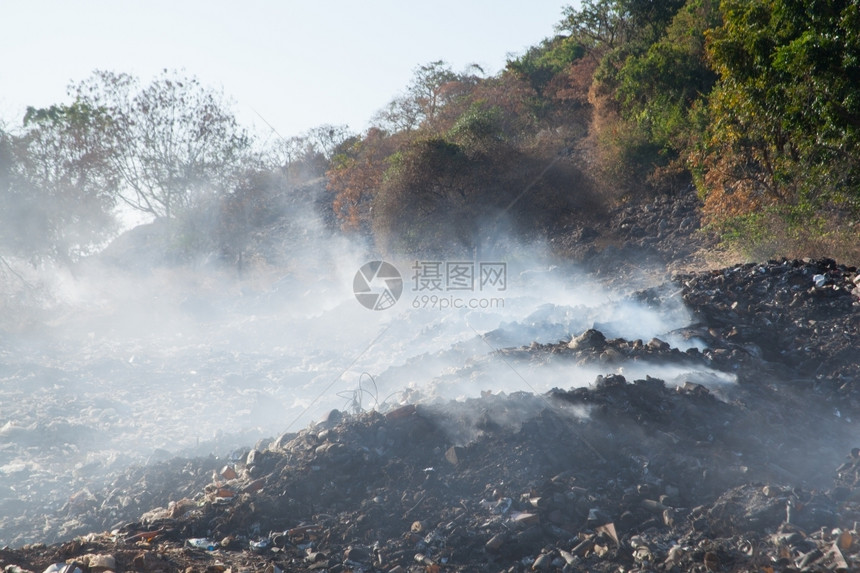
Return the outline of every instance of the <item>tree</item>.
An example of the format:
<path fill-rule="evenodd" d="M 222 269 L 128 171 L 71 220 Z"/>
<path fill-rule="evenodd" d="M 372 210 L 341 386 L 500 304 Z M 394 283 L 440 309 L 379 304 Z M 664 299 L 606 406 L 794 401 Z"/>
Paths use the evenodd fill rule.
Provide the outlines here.
<path fill-rule="evenodd" d="M 158 217 L 172 217 L 208 194 L 224 192 L 234 185 L 236 176 L 250 159 L 251 138 L 239 125 L 220 93 L 202 87 L 198 80 L 165 71 L 147 86 L 143 86 L 131 75 L 97 71 L 90 78 L 72 86 L 70 92 L 78 106 L 97 111 L 106 120 L 88 126 L 93 132 L 87 136 L 99 138 L 105 161 L 99 165 L 102 177 L 119 181 L 118 198 L 131 207 Z M 53 119 L 62 123 L 66 118 L 61 115 Z"/>
<path fill-rule="evenodd" d="M 559 31 L 569 33 L 572 39 L 590 49 L 598 56 L 639 39 L 649 45 L 659 37 L 678 9 L 684 4 L 684 0 L 582 0 L 578 8 L 569 6 L 563 8 L 564 19 L 557 25 Z"/>
<path fill-rule="evenodd" d="M 303 134 L 286 138 L 280 138 L 272 145 L 269 151 L 269 168 L 284 174 L 291 185 L 299 185 L 312 179 L 322 177 L 330 167 L 330 163 L 335 154 L 343 147 L 355 141 L 357 136 L 351 132 L 346 125 L 336 125 L 324 124 L 309 130 Z"/>
<path fill-rule="evenodd" d="M 688 147 L 697 136 L 696 132 L 701 126 L 696 123 L 696 117 L 716 81 L 716 75 L 709 67 L 705 53 L 705 38 L 707 33 L 721 23 L 717 0 L 691 0 L 679 10 L 661 38 L 649 46 L 644 53 L 629 56 L 617 75 L 617 87 L 615 98 L 619 104 L 622 117 L 637 128 L 656 152 L 653 160 L 654 164 L 676 163 L 676 169 L 681 167 Z"/>
<path fill-rule="evenodd" d="M 101 112 L 81 104 L 54 106 L 45 110 L 29 110 L 24 121 L 24 128 L 21 134 L 0 133 L 0 250 L 10 255 L 27 258 L 34 262 L 46 258 L 67 263 L 90 251 L 100 243 L 113 226 L 112 210 L 115 203 L 113 192 L 117 182 L 108 175 L 100 141 L 94 136 L 95 126 L 107 120 Z"/>
<path fill-rule="evenodd" d="M 391 159 L 381 185 L 372 198 L 372 220 L 374 237 L 380 249 L 419 255 L 473 256 L 476 250 L 498 248 L 509 237 L 536 239 L 582 215 L 592 221 L 601 214 L 586 178 L 562 153 L 550 158 L 540 149 L 520 150 L 504 138 L 499 109 L 474 106 L 461 117 L 447 136 L 418 138 L 403 146 Z"/>
<path fill-rule="evenodd" d="M 381 129 L 371 127 L 363 138 L 348 141 L 332 158 L 330 167 L 326 174 L 328 190 L 335 194 L 332 203 L 334 213 L 344 230 L 359 230 L 369 233 L 370 223 L 370 213 L 372 198 L 382 184 L 385 171 L 389 166 L 389 159 L 401 143 L 403 134 L 390 135 Z"/>
<path fill-rule="evenodd" d="M 355 137 L 347 125 L 340 125 L 324 124 L 308 130 L 306 137 L 310 145 L 327 160 L 330 160 L 340 147 Z"/>
<path fill-rule="evenodd" d="M 468 253 L 473 246 L 472 237 L 475 230 L 475 203 L 471 195 L 476 193 L 473 176 L 478 162 L 469 158 L 462 147 L 443 138 L 434 137 L 413 141 L 396 154 L 380 188 L 373 198 L 373 231 L 378 243 L 385 251 L 401 251 L 409 253 L 458 254 Z"/>
<path fill-rule="evenodd" d="M 446 62 L 439 60 L 418 67 L 416 71 L 412 82 L 408 89 L 408 93 L 418 106 L 425 120 L 432 121 L 440 107 L 456 92 L 457 84 L 461 81 L 461 77 L 454 73 Z"/>
<path fill-rule="evenodd" d="M 860 89 L 855 79 L 860 76 L 860 7 L 852 0 L 824 0 L 811 3 L 794 0 L 727 0 L 721 5 L 724 23 L 709 36 L 708 53 L 720 78 L 710 98 L 710 121 L 699 164 L 708 212 L 719 219 L 747 213 L 768 205 L 792 206 L 801 209 L 860 208 Z"/>
<path fill-rule="evenodd" d="M 526 79 L 538 94 L 542 95 L 544 90 L 553 78 L 568 68 L 571 64 L 585 55 L 585 49 L 578 39 L 571 36 L 558 36 L 552 39 L 545 39 L 539 45 L 531 47 L 522 55 L 507 62 L 506 68 Z"/>
<path fill-rule="evenodd" d="M 405 94 L 397 97 L 375 116 L 374 121 L 376 125 L 391 132 L 402 131 L 408 132 L 418 128 L 423 123 L 433 123 L 441 109 L 447 104 L 468 92 L 480 78 L 473 72 L 483 73 L 479 66 L 473 65 L 464 73 L 455 73 L 445 61 L 439 60 L 416 67 L 412 80 L 408 86 Z"/>
<path fill-rule="evenodd" d="M 376 113 L 373 118 L 373 123 L 377 126 L 387 131 L 396 132 L 409 132 L 418 128 L 424 117 L 420 107 L 419 103 L 409 96 L 403 95 L 396 97 L 383 108 Z"/>

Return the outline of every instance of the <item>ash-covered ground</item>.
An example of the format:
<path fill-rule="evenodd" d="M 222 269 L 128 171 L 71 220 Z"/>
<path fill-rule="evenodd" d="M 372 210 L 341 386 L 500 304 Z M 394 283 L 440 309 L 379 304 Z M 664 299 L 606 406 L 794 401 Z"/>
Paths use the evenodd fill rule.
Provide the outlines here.
<path fill-rule="evenodd" d="M 505 308 L 456 310 L 426 307 L 406 271 L 400 305 L 379 313 L 362 308 L 351 295 L 353 266 L 344 263 L 342 276 L 310 277 L 300 268 L 279 282 L 210 284 L 192 272 L 181 289 L 166 290 L 161 275 L 102 283 L 114 296 L 78 297 L 65 313 L 3 340 L 2 357 L 0 536 L 0 566 L 39 572 L 63 561 L 87 571 L 848 571 L 860 568 L 860 467 L 857 386 L 860 381 L 860 280 L 857 269 L 829 260 L 773 261 L 679 274 L 653 282 L 654 274 L 635 271 L 674 265 L 694 251 L 682 245 L 699 240 L 693 204 L 665 199 L 620 211 L 613 223 L 567 241 L 582 248 L 582 266 L 553 265 L 532 256 L 508 259 L 509 289 L 497 294 Z M 606 249 L 612 238 L 624 246 Z"/>

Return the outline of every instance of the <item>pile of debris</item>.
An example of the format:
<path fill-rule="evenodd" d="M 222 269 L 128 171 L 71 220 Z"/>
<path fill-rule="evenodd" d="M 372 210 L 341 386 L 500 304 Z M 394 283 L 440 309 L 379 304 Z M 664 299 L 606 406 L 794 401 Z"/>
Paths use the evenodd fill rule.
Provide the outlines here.
<path fill-rule="evenodd" d="M 556 389 L 545 394 L 488 392 L 468 400 L 398 405 L 386 410 L 349 414 L 335 410 L 308 429 L 263 441 L 230 457 L 172 461 L 131 470 L 104 491 L 90 491 L 66 505 L 66 516 L 91 530 L 63 543 L 0 549 L 3 571 L 234 571 L 421 571 L 848 571 L 860 569 L 860 454 L 856 441 L 858 361 L 860 309 L 857 269 L 826 261 L 776 261 L 678 277 L 676 288 L 644 291 L 637 298 L 656 307 L 680 296 L 695 313 L 699 322 L 679 334 L 704 343 L 683 351 L 662 340 L 613 340 L 594 327 L 556 344 L 538 344 L 499 352 L 505 360 L 604 365 L 607 372 L 587 388 Z M 703 366 L 735 376 L 739 383 L 708 386 L 691 380 L 675 385 L 653 377 L 627 380 L 613 366 L 633 362 Z"/>
<path fill-rule="evenodd" d="M 661 269 L 694 265 L 701 268 L 703 261 L 699 259 L 701 252 L 716 244 L 716 236 L 703 230 L 701 219 L 701 202 L 694 186 L 690 185 L 674 193 L 654 196 L 632 197 L 612 209 L 603 221 L 591 227 L 575 227 L 552 238 L 551 243 L 555 251 L 567 259 L 579 261 L 593 274 L 620 287 L 639 283 L 644 275 L 649 274 L 645 269 Z"/>
<path fill-rule="evenodd" d="M 860 275 L 857 268 L 839 264 L 830 259 L 771 261 L 765 264 L 745 264 L 711 272 L 676 277 L 683 285 L 683 298 L 688 307 L 698 315 L 702 336 L 709 345 L 730 352 L 735 350 L 784 368 L 785 373 L 793 373 L 793 377 L 812 379 L 847 399 L 860 383 L 860 361 L 856 352 L 860 345 Z"/>
<path fill-rule="evenodd" d="M 637 292 L 633 297 L 658 309 L 679 296 L 694 315 L 694 323 L 673 334 L 699 343 L 704 348 L 690 347 L 683 352 L 658 339 L 648 341 L 609 339 L 598 329 L 589 329 L 569 341 L 508 351 L 511 355 L 547 352 L 557 355 L 568 354 L 581 363 L 613 364 L 631 360 L 711 366 L 737 375 L 740 382 L 760 383 L 763 376 L 779 377 L 781 384 L 808 383 L 840 400 L 848 400 L 856 407 L 856 399 L 852 395 L 860 383 L 860 361 L 856 352 L 860 345 L 860 276 L 856 267 L 841 265 L 830 259 L 772 261 L 762 264 L 749 263 L 702 273 L 677 275 L 673 279 L 679 289 L 653 288 Z"/>
<path fill-rule="evenodd" d="M 53 547 L 35 545 L 0 552 L 6 570 L 44 571 L 55 564 L 76 562 L 81 571 L 482 571 L 754 570 L 795 568 L 847 570 L 860 564 L 860 535 L 853 524 L 860 516 L 860 458 L 856 450 L 836 472 L 835 484 L 824 491 L 799 485 L 824 481 L 820 464 L 837 452 L 816 450 L 822 436 L 803 434 L 811 428 L 794 426 L 790 416 L 758 433 L 754 425 L 761 412 L 721 401 L 701 385 L 671 389 L 657 379 L 630 382 L 615 376 L 598 380 L 591 388 L 537 395 L 490 395 L 468 401 L 434 405 L 406 405 L 385 414 L 372 412 L 352 417 L 334 410 L 327 419 L 296 434 L 284 435 L 211 472 L 207 485 L 109 531 L 99 531 Z M 847 440 L 846 427 L 818 418 L 834 445 Z M 796 459 L 784 442 L 798 440 L 809 457 Z"/>

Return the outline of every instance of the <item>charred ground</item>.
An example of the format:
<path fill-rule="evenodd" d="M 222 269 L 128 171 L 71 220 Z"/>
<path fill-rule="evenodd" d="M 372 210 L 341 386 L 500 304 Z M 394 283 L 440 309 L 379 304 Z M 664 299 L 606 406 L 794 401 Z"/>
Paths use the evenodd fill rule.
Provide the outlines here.
<path fill-rule="evenodd" d="M 561 388 L 545 393 L 497 393 L 489 385 L 481 397 L 463 401 L 411 403 L 351 414 L 336 411 L 306 429 L 259 442 L 227 457 L 176 459 L 127 470 L 102 489 L 88 489 L 72 497 L 57 517 L 66 523 L 65 539 L 56 539 L 57 531 L 44 531 L 48 541 L 0 551 L 2 565 L 39 572 L 55 562 L 76 561 L 80 570 L 198 571 L 461 571 L 592 570 L 740 571 L 853 570 L 860 559 L 860 538 L 855 523 L 860 517 L 860 457 L 855 453 L 860 333 L 858 270 L 830 260 L 784 260 L 675 274 L 658 288 L 640 289 L 630 296 L 658 310 L 682 299 L 694 314 L 694 323 L 676 334 L 703 341 L 702 349 L 681 350 L 664 341 L 609 338 L 597 329 L 571 333 L 572 340 L 503 349 L 497 354 L 511 368 L 592 364 L 608 372 L 586 388 Z M 608 282 L 627 280 L 647 262 L 681 266 L 696 264 L 689 256 L 704 242 L 692 196 L 679 201 L 665 198 L 619 209 L 607 225 L 560 238 Z M 737 379 L 737 383 L 703 384 L 691 379 L 676 386 L 654 377 L 628 379 L 617 373 L 619 364 L 704 366 Z M 18 524 L 40 529 L 38 511 L 25 507 Z"/>

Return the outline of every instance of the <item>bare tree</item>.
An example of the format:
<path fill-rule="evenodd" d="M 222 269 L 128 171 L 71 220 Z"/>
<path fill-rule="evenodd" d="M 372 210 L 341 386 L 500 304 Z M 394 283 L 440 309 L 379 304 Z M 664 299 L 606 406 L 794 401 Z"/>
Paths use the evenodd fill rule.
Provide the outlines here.
<path fill-rule="evenodd" d="M 103 175 L 120 181 L 117 198 L 133 208 L 160 217 L 172 217 L 208 194 L 224 192 L 235 184 L 237 175 L 251 158 L 251 140 L 246 131 L 240 127 L 221 93 L 203 87 L 196 78 L 183 76 L 165 71 L 148 85 L 143 87 L 131 75 L 100 71 L 69 89 L 77 104 L 100 112 L 107 120 L 92 125 L 101 141 L 107 173 Z"/>
<path fill-rule="evenodd" d="M 466 91 L 478 81 L 478 76 L 474 72 L 484 73 L 475 63 L 462 73 L 455 73 L 445 61 L 439 60 L 416 67 L 412 80 L 403 95 L 397 97 L 375 115 L 374 123 L 389 131 L 410 131 L 417 128 L 425 121 L 432 122 L 442 107 Z"/>

